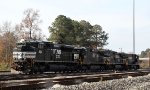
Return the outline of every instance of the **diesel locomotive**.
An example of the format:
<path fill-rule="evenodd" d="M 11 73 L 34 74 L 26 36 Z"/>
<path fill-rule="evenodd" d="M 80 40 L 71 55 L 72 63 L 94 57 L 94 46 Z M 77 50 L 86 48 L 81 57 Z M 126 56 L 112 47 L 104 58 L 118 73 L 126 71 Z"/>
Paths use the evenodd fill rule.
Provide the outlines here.
<path fill-rule="evenodd" d="M 139 69 L 139 59 L 138 55 L 134 54 L 129 54 L 116 52 L 111 50 L 101 49 L 95 49 L 87 47 L 78 47 L 71 45 L 59 44 L 55 44 L 51 42 L 43 41 L 23 41 L 18 43 L 17 42 L 16 46 L 13 51 L 13 60 L 12 69 L 19 71 L 26 74 L 40 73 L 47 72 L 71 72 L 90 71 L 95 71 L 114 70 L 120 70 Z"/>

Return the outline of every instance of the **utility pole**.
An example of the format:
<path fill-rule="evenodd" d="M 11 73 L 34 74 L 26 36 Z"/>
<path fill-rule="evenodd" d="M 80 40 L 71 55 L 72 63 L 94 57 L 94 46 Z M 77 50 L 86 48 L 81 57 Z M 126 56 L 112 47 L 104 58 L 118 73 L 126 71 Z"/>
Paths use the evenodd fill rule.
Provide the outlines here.
<path fill-rule="evenodd" d="M 135 54 L 135 0 L 133 0 L 133 54 Z"/>
<path fill-rule="evenodd" d="M 31 41 L 31 28 L 29 34 L 30 34 L 29 38 Z"/>
<path fill-rule="evenodd" d="M 97 44 L 97 28 L 96 31 L 96 50 L 98 45 Z"/>
<path fill-rule="evenodd" d="M 121 53 L 122 53 L 122 48 L 119 48 Z"/>
<path fill-rule="evenodd" d="M 148 53 L 149 63 L 149 68 L 150 66 L 150 50 Z"/>
<path fill-rule="evenodd" d="M 32 37 L 31 33 L 32 35 L 31 27 L 28 29 L 30 30 L 29 33 L 29 43 L 32 39 Z"/>

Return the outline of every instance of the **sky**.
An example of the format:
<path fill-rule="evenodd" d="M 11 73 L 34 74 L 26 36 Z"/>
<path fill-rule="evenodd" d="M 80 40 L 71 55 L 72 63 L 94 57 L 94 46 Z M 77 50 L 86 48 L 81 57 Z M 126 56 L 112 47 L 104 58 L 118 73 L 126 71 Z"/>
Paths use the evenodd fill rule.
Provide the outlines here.
<path fill-rule="evenodd" d="M 40 18 L 43 21 L 40 25 L 41 28 L 43 33 L 47 37 L 49 37 L 48 26 L 51 26 L 52 23 L 58 15 L 64 15 L 71 18 L 71 19 L 81 21 L 79 20 L 84 20 L 88 21 L 93 25 L 98 24 L 102 26 L 103 30 L 107 32 L 109 35 L 108 43 L 110 43 L 104 48 L 110 49 L 116 51 L 121 51 L 121 48 L 123 52 L 129 53 L 133 52 L 133 0 L 0 0 L 0 25 L 2 25 L 5 21 L 9 22 L 13 25 L 20 23 L 23 17 L 23 12 L 28 9 L 31 8 L 35 10 L 39 10 Z M 150 47 L 150 4 L 150 0 L 135 0 L 135 52 L 138 54 Z"/>

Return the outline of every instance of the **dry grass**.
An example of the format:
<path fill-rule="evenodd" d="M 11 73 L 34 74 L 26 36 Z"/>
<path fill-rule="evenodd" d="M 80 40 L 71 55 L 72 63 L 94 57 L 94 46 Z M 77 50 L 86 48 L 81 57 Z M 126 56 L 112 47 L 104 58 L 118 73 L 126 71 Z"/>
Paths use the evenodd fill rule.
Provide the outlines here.
<path fill-rule="evenodd" d="M 10 71 L 10 64 L 6 63 L 0 63 L 0 71 Z"/>
<path fill-rule="evenodd" d="M 149 68 L 149 61 L 140 61 L 140 68 Z"/>

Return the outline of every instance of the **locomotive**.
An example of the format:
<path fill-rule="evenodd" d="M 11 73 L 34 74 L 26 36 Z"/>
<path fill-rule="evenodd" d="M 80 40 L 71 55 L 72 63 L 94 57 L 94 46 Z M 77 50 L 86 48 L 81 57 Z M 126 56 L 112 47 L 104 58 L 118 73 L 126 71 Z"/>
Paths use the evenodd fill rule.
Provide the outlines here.
<path fill-rule="evenodd" d="M 51 42 L 43 41 L 23 41 L 18 43 L 17 42 L 16 46 L 13 51 L 13 60 L 12 69 L 19 71 L 23 73 L 28 74 L 48 72 L 71 72 L 90 71 L 95 71 L 114 70 L 120 70 L 139 69 L 139 59 L 138 55 L 134 54 L 129 54 L 116 52 L 111 50 L 101 49 L 95 49 L 88 47 L 79 47 L 71 45 L 59 44 L 55 44 Z"/>

